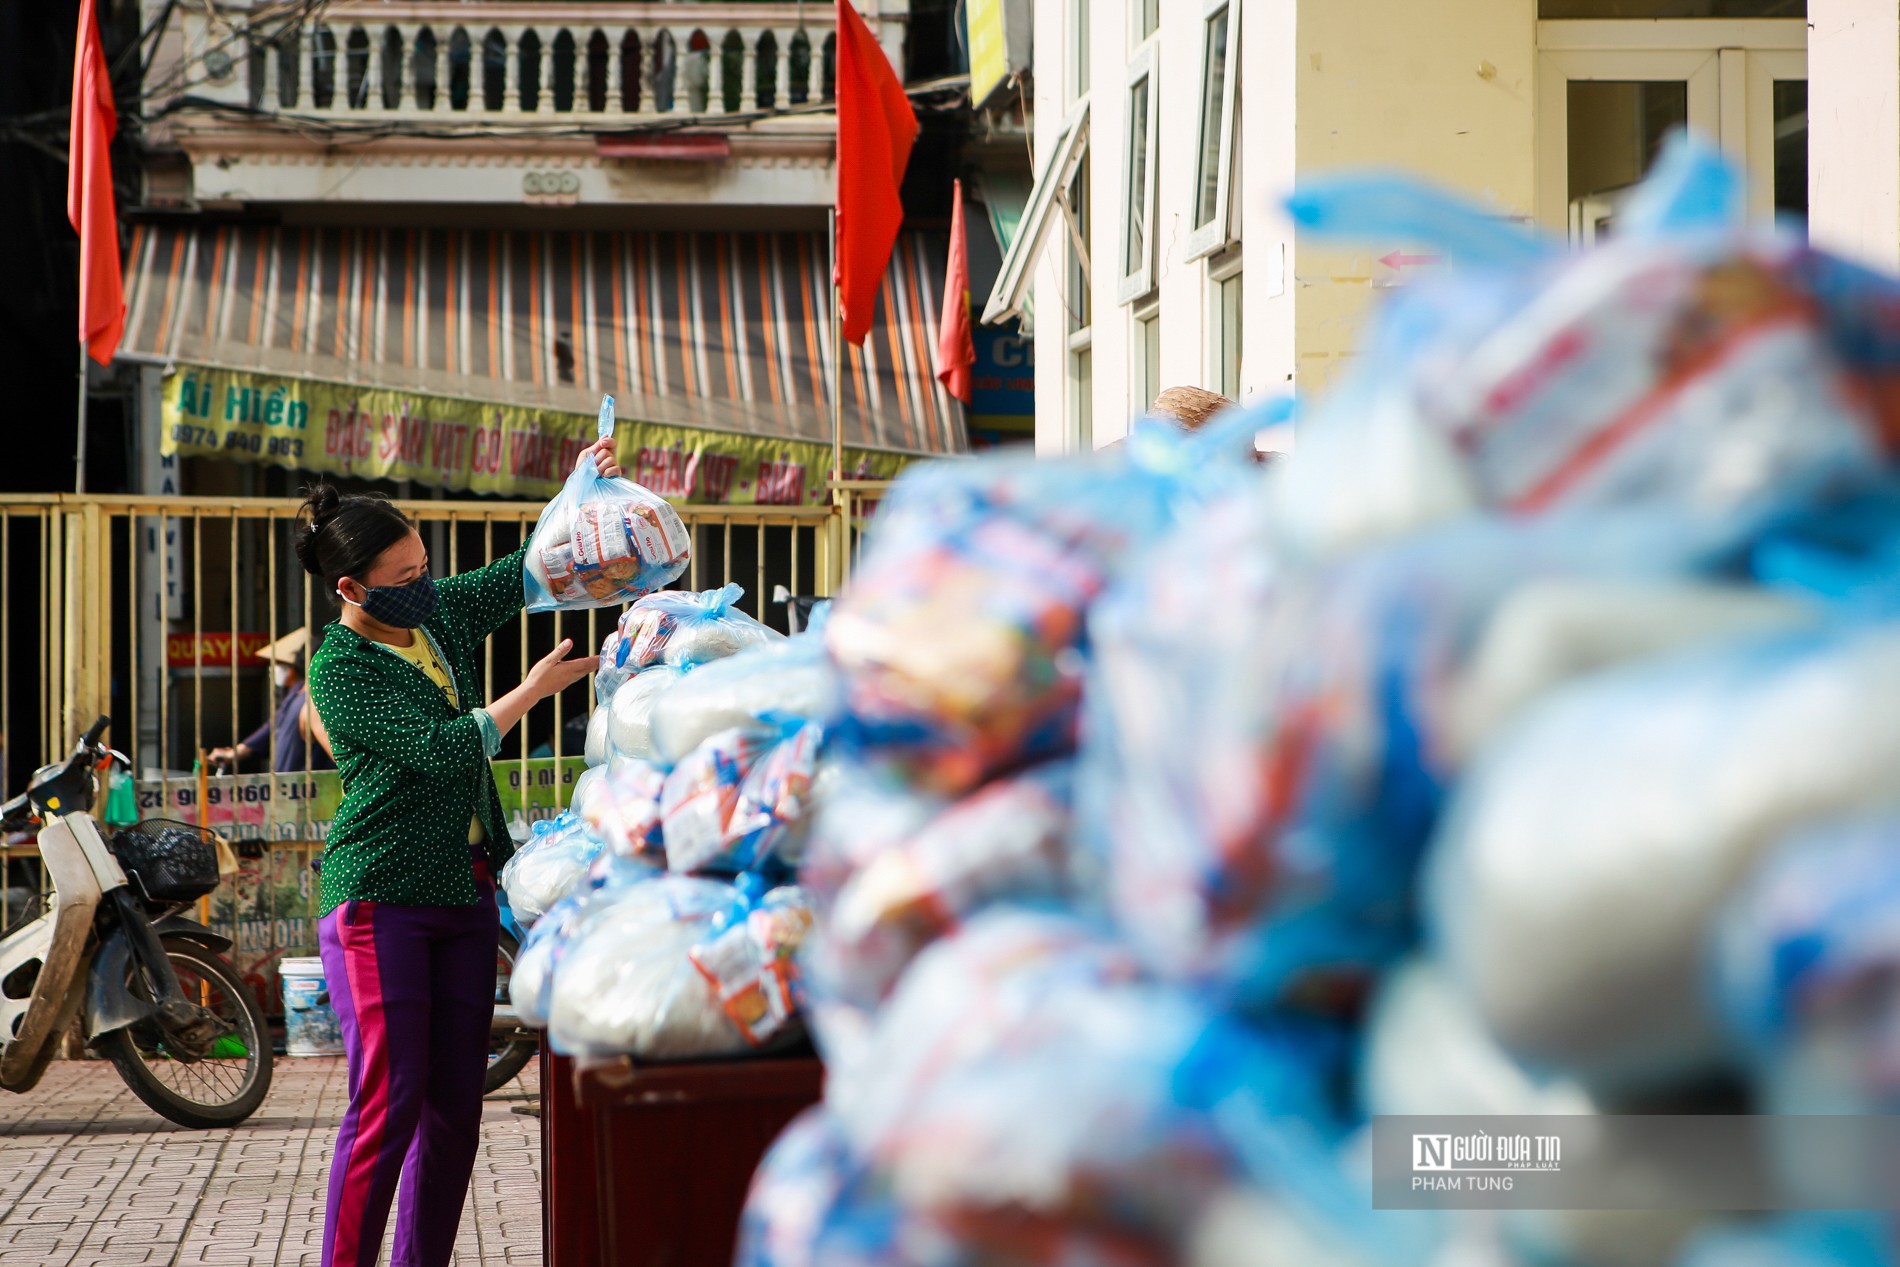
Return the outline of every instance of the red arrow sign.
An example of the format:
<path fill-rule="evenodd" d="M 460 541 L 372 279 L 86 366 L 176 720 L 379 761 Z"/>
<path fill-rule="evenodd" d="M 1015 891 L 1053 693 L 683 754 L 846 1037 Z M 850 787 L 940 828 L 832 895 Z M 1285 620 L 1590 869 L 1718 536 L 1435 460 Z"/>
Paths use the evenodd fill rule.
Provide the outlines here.
<path fill-rule="evenodd" d="M 1379 258 L 1378 262 L 1396 270 L 1409 266 L 1419 266 L 1439 263 L 1442 259 L 1440 255 L 1428 254 L 1413 255 L 1395 251 Z"/>

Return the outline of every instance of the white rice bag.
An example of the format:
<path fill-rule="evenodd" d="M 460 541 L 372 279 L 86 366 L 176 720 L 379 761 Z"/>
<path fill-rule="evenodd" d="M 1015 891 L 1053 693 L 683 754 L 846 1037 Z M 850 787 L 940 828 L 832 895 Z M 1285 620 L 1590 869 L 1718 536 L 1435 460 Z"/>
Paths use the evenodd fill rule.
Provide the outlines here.
<path fill-rule="evenodd" d="M 682 671 L 668 666 L 654 666 L 635 675 L 617 690 L 610 705 L 611 714 L 608 726 L 609 754 L 627 758 L 650 759 L 654 756 L 652 726 L 656 701 L 683 677 Z"/>

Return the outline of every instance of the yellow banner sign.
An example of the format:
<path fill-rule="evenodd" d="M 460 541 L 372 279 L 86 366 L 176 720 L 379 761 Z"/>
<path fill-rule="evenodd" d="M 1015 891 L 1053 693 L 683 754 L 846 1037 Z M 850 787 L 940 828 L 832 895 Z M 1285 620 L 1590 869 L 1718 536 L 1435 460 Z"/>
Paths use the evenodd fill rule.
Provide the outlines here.
<path fill-rule="evenodd" d="M 164 382 L 162 452 L 167 455 L 224 457 L 340 476 L 415 481 L 430 486 L 534 500 L 553 495 L 595 433 L 595 419 L 587 415 L 181 364 Z M 730 434 L 624 420 L 618 430 L 619 456 L 629 478 L 673 501 L 718 504 L 807 505 L 823 502 L 832 452 L 825 444 Z M 908 461 L 904 455 L 845 449 L 846 478 L 892 479 Z"/>

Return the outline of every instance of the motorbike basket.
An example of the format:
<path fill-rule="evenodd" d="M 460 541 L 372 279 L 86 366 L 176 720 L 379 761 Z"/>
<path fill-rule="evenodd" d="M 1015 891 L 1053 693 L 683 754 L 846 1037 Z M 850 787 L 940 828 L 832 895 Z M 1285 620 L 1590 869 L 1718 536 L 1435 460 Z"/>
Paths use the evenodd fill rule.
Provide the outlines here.
<path fill-rule="evenodd" d="M 157 903 L 174 903 L 190 901 L 213 892 L 220 883 L 219 859 L 214 839 L 207 830 L 175 820 L 148 819 L 118 833 L 111 842 L 112 853 L 147 900 Z"/>

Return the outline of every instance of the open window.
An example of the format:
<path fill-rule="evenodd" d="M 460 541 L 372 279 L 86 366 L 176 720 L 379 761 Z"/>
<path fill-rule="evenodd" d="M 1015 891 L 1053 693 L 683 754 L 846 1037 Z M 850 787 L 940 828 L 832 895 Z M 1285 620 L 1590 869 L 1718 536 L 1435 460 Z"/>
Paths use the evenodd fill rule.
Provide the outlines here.
<path fill-rule="evenodd" d="M 1202 84 L 1193 193 L 1193 207 L 1186 259 L 1194 260 L 1224 248 L 1233 240 L 1232 195 L 1237 176 L 1236 145 L 1239 99 L 1239 0 L 1210 0 L 1203 18 Z"/>
<path fill-rule="evenodd" d="M 1155 46 L 1151 43 L 1137 55 L 1129 67 L 1122 188 L 1126 199 L 1122 214 L 1121 253 L 1117 292 L 1118 302 L 1126 304 L 1148 295 L 1155 287 L 1155 210 L 1157 189 L 1158 105 Z"/>
<path fill-rule="evenodd" d="M 988 325 L 1025 315 L 1036 260 L 1056 220 L 1060 218 L 1085 270 L 1088 266 L 1088 245 L 1081 232 L 1069 191 L 1086 156 L 1089 130 L 1089 106 L 1086 99 L 1068 115 L 1038 174 L 980 320 Z"/>

